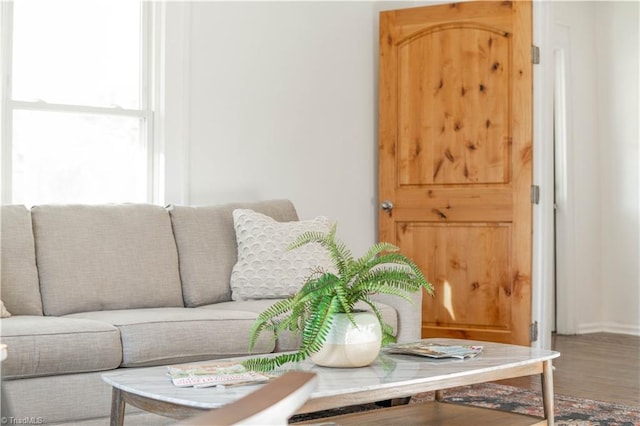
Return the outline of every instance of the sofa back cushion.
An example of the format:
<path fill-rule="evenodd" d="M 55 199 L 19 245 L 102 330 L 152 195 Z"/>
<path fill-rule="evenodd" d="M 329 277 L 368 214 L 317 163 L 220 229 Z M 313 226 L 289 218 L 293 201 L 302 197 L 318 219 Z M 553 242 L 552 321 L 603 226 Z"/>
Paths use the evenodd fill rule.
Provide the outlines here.
<path fill-rule="evenodd" d="M 8 311 L 13 315 L 42 315 L 42 304 L 39 286 L 31 218 L 31 214 L 25 206 L 19 205 L 7 205 L 1 207 L 1 228 L 0 232 L 1 250 L 1 285 L 0 296 Z"/>
<path fill-rule="evenodd" d="M 298 220 L 298 216 L 292 203 L 287 200 L 271 200 L 252 203 L 236 203 L 217 206 L 192 207 L 182 206 L 170 206 L 170 211 L 175 237 L 178 248 L 184 301 L 186 306 L 193 307 L 231 300 L 230 278 L 232 269 L 237 260 L 237 247 L 233 216 L 233 209 L 250 209 L 264 214 L 282 222 Z"/>
<path fill-rule="evenodd" d="M 111 205 L 51 205 L 35 206 L 31 209 L 43 304 L 45 315 L 62 315 L 79 312 L 120 309 L 183 306 L 176 247 L 168 212 L 160 206 L 141 204 L 115 204 Z"/>

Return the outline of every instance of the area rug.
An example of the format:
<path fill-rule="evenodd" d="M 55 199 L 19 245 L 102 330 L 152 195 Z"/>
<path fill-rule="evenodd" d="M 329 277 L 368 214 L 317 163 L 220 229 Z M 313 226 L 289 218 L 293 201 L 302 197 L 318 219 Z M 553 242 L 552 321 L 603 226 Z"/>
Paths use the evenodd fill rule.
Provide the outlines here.
<path fill-rule="evenodd" d="M 490 383 L 466 386 L 444 391 L 444 401 L 488 408 L 540 417 L 543 416 L 542 400 L 540 392 L 521 388 Z M 556 425 L 579 425 L 589 426 L 593 425 L 612 426 L 640 426 L 640 407 L 635 407 L 556 394 L 554 400 Z M 410 402 L 433 400 L 433 392 L 415 395 Z"/>
<path fill-rule="evenodd" d="M 460 387 L 444 391 L 444 401 L 454 403 L 487 408 L 539 417 L 543 417 L 542 399 L 539 391 L 534 391 L 521 388 L 491 383 L 473 385 Z M 555 425 L 586 426 L 640 426 L 640 407 L 636 407 L 555 394 Z M 348 407 L 305 415 L 295 416 L 289 421 L 293 422 L 382 408 L 375 404 L 365 404 L 360 406 Z M 426 392 L 413 396 L 409 403 L 425 402 L 434 399 L 434 392 Z"/>

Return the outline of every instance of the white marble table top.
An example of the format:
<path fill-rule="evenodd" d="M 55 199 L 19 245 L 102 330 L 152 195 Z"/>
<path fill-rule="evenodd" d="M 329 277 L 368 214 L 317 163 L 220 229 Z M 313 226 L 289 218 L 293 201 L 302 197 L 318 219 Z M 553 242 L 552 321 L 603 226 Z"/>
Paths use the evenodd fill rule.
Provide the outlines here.
<path fill-rule="evenodd" d="M 344 395 L 365 391 L 390 389 L 400 385 L 420 384 L 487 372 L 509 369 L 553 359 L 559 356 L 558 352 L 527 347 L 476 341 L 438 338 L 424 340 L 447 344 L 455 344 L 480 345 L 484 347 L 483 352 L 475 358 L 463 360 L 436 360 L 416 356 L 387 354 L 383 350 L 377 359 L 370 366 L 359 368 L 329 368 L 317 366 L 310 361 L 286 365 L 286 370 L 296 370 L 311 371 L 318 374 L 319 381 L 317 390 L 311 395 L 311 399 Z M 112 386 L 126 392 L 153 399 L 187 406 L 208 409 L 216 408 L 234 401 L 252 392 L 262 385 L 251 385 L 221 388 L 180 388 L 173 385 L 168 377 L 166 366 L 134 369 L 119 369 L 119 371 L 102 374 L 103 380 Z M 245 358 L 232 358 L 238 361 Z"/>

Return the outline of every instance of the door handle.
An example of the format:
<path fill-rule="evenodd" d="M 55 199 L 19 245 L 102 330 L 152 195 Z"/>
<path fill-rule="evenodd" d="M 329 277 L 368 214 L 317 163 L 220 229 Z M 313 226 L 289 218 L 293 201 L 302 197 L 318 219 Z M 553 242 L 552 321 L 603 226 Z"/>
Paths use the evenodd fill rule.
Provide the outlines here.
<path fill-rule="evenodd" d="M 386 200 L 381 203 L 380 208 L 385 211 L 390 213 L 392 211 L 393 207 L 393 203 L 389 200 Z"/>

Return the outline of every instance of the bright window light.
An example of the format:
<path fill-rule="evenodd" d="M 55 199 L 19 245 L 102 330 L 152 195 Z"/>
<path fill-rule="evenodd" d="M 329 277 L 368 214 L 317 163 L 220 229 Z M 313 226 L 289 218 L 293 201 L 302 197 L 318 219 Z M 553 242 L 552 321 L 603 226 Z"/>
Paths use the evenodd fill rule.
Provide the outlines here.
<path fill-rule="evenodd" d="M 98 203 L 146 200 L 146 179 L 147 159 L 146 148 L 141 138 L 141 120 L 137 118 L 86 114 L 33 111 L 16 111 L 14 115 L 13 138 L 13 185 L 14 203 L 29 204 L 35 199 L 39 203 Z"/>
<path fill-rule="evenodd" d="M 140 108 L 140 61 L 141 27 L 140 5 L 137 1 L 55 0 L 21 0 L 14 3 L 13 40 L 13 99 L 25 101 L 42 100 L 51 103 L 130 108 Z"/>
<path fill-rule="evenodd" d="M 153 3 L 133 0 L 20 0 L 2 4 L 3 22 L 2 35 L 4 39 L 2 53 L 3 69 L 8 75 L 3 92 L 3 171 L 2 198 L 5 203 L 32 205 L 50 203 L 83 203 L 154 202 L 155 186 L 160 180 L 155 160 L 163 155 L 153 143 L 154 118 L 150 91 L 154 60 L 150 39 L 153 31 Z"/>

